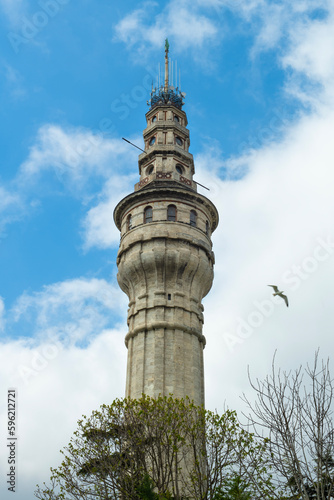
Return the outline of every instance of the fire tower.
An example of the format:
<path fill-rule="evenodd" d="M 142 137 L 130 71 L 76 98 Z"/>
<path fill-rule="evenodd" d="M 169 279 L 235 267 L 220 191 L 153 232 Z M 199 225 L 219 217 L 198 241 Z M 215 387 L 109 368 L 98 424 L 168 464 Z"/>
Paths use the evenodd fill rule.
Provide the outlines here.
<path fill-rule="evenodd" d="M 184 93 L 169 84 L 169 45 L 166 39 L 165 52 L 165 75 L 164 84 L 153 89 L 146 118 L 147 125 L 143 133 L 145 148 L 138 161 L 140 178 L 133 192 L 120 201 L 114 211 L 114 222 L 122 234 L 117 258 L 119 286 L 129 297 L 128 330 L 125 340 L 128 351 L 126 386 L 126 398 L 139 399 L 143 393 L 155 397 L 171 394 L 177 398 L 189 397 L 198 405 L 204 405 L 204 378 L 203 351 L 206 341 L 203 335 L 203 307 L 201 302 L 212 286 L 214 258 L 212 248 L 211 235 L 218 225 L 218 211 L 211 201 L 197 192 L 197 183 L 192 179 L 195 172 L 193 157 L 189 152 L 190 141 L 186 114 L 183 110 Z"/>

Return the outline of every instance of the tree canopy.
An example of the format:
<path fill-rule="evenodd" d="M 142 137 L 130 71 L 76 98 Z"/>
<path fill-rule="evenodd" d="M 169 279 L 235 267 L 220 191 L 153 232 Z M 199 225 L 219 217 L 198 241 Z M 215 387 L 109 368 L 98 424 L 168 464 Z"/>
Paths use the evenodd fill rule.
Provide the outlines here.
<path fill-rule="evenodd" d="M 195 406 L 191 401 L 162 397 L 155 399 L 144 396 L 139 400 L 116 400 L 110 405 L 104 405 L 97 411 L 79 421 L 78 426 L 70 443 L 62 452 L 64 458 L 61 465 L 52 471 L 50 486 L 39 487 L 35 496 L 42 500 L 81 499 L 85 500 L 138 499 L 184 499 L 189 498 L 223 500 L 235 499 L 246 500 L 250 498 L 241 485 L 249 483 L 249 477 L 256 478 L 257 488 L 252 488 L 252 498 L 263 498 L 269 478 L 263 463 L 264 445 L 255 442 L 253 436 L 239 425 L 235 412 L 228 410 L 222 415 Z M 231 496 L 238 484 L 240 496 Z"/>

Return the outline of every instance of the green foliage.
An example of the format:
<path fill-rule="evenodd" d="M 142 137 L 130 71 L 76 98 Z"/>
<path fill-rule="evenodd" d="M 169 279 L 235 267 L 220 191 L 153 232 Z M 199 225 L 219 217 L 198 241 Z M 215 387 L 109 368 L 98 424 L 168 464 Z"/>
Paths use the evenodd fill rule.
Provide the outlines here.
<path fill-rule="evenodd" d="M 159 496 L 158 494 L 154 492 L 154 484 L 152 480 L 149 476 L 150 475 L 146 474 L 143 479 L 141 484 L 137 487 L 136 492 L 139 498 L 143 500 L 159 500 Z"/>
<path fill-rule="evenodd" d="M 219 486 L 216 491 L 214 495 L 212 500 L 251 500 L 251 493 L 246 491 L 248 484 L 242 480 L 241 476 L 237 476 L 226 480 L 223 485 Z"/>
<path fill-rule="evenodd" d="M 163 397 L 155 399 L 144 396 L 139 400 L 116 400 L 110 405 L 102 405 L 99 411 L 94 411 L 90 417 L 83 417 L 68 446 L 62 451 L 64 459 L 58 469 L 52 469 L 52 486 L 38 489 L 35 496 L 41 500 L 105 500 L 122 499 L 141 500 L 180 500 L 188 498 L 203 500 L 234 499 L 246 500 L 250 498 L 242 486 L 250 476 L 259 485 L 251 500 L 269 498 L 266 494 L 270 480 L 263 461 L 265 445 L 257 443 L 252 435 L 239 426 L 235 412 L 228 410 L 222 415 L 195 406 L 189 399 L 181 400 Z"/>

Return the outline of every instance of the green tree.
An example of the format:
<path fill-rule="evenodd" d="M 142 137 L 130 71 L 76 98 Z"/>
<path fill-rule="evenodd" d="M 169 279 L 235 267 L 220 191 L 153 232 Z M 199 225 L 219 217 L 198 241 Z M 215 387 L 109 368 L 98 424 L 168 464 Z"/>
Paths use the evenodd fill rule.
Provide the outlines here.
<path fill-rule="evenodd" d="M 142 481 L 142 483 L 138 486 L 136 491 L 140 499 L 145 500 L 159 500 L 159 496 L 154 490 L 154 486 L 153 482 L 149 476 L 145 475 Z"/>
<path fill-rule="evenodd" d="M 252 500 L 269 498 L 267 494 L 270 478 L 263 461 L 265 444 L 255 442 L 254 436 L 240 427 L 235 412 L 228 410 L 222 416 L 194 405 L 191 401 L 162 397 L 154 399 L 144 396 L 139 400 L 116 400 L 110 406 L 104 405 L 89 417 L 83 417 L 69 444 L 63 451 L 63 461 L 58 468 L 52 470 L 51 485 L 37 488 L 36 497 L 42 500 L 107 500 L 172 499 L 179 500 L 189 498 L 201 500 L 218 499 L 218 493 L 222 491 L 221 486 L 226 484 L 226 479 L 232 480 L 236 477 L 248 484 L 250 477 L 256 486 L 252 491 Z M 239 488 L 241 494 L 241 482 Z"/>
<path fill-rule="evenodd" d="M 248 491 L 249 486 L 246 482 L 242 480 L 240 476 L 236 476 L 231 479 L 226 479 L 223 485 L 219 487 L 213 497 L 213 500 L 251 500 L 252 496 L 252 492 Z"/>

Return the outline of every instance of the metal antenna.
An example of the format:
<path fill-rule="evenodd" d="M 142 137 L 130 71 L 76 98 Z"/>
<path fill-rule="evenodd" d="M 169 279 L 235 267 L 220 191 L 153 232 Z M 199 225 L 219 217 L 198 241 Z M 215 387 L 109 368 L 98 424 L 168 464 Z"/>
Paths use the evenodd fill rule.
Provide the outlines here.
<path fill-rule="evenodd" d="M 167 92 L 168 92 L 169 82 L 169 69 L 168 65 L 169 63 L 168 59 L 169 45 L 168 40 L 166 37 L 165 44 L 165 74 L 164 91 Z"/>
<path fill-rule="evenodd" d="M 194 183 L 201 186 L 201 187 L 205 188 L 205 189 L 210 191 L 210 189 L 201 184 L 200 183 L 193 180 Z"/>
<path fill-rule="evenodd" d="M 171 58 L 170 60 L 170 64 L 171 80 L 171 86 L 173 86 L 173 62 Z"/>
<path fill-rule="evenodd" d="M 123 140 L 135 147 L 145 153 L 146 153 L 146 151 L 139 147 L 134 144 L 128 140 L 123 137 L 122 138 Z"/>

